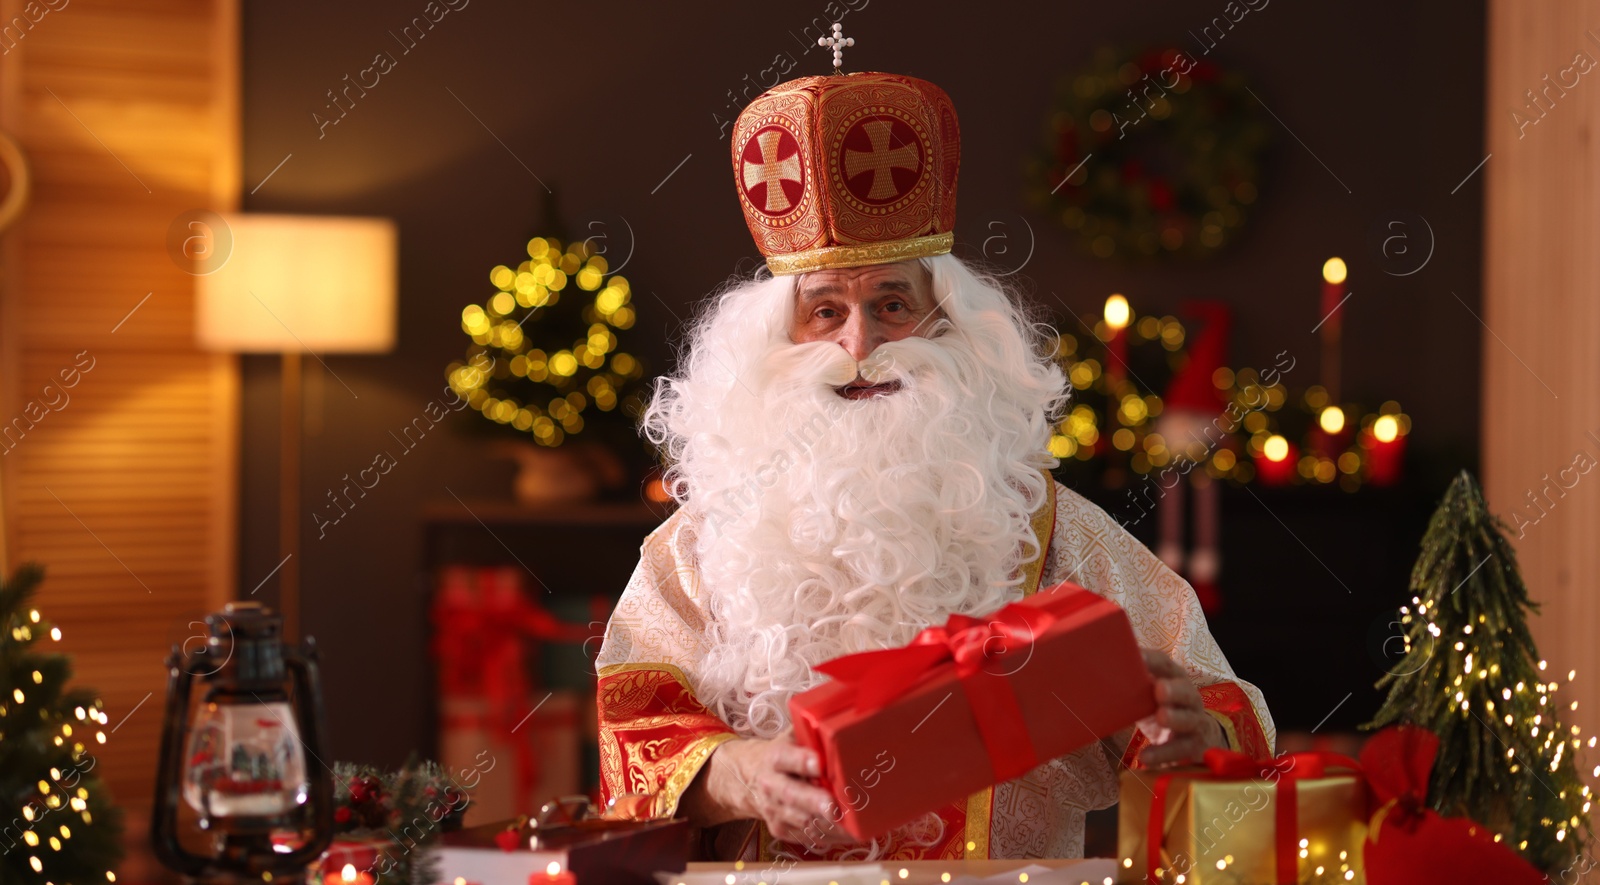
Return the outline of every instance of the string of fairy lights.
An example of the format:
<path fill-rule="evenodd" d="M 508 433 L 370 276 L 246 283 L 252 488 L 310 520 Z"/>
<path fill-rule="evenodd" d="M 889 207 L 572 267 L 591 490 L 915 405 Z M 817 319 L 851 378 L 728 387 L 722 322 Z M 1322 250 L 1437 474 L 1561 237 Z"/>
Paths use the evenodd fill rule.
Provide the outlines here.
<path fill-rule="evenodd" d="M 21 833 L 22 842 L 30 849 L 49 848 L 52 853 L 64 852 L 73 836 L 72 825 L 51 820 L 51 829 L 42 829 L 45 815 L 69 808 L 86 827 L 94 823 L 89 807 L 90 793 L 85 786 L 69 787 L 63 781 L 74 774 L 53 766 L 49 771 L 49 780 L 41 779 L 36 783 L 40 798 L 25 797 L 20 810 L 21 817 L 29 825 Z M 64 714 L 53 711 L 48 704 L 39 708 L 40 718 L 55 747 L 63 748 L 71 741 L 71 757 L 75 766 L 88 752 L 83 740 L 92 731 L 96 744 L 106 744 L 106 733 L 99 728 L 110 721 L 97 697 L 90 704 L 74 706 L 70 722 Z M 36 609 L 29 609 L 26 622 L 15 624 L 10 631 L 12 640 L 20 644 L 33 641 L 35 628 L 44 629 L 41 613 Z M 48 875 L 49 855 L 39 849 L 28 854 L 28 865 L 36 875 Z M 9 699 L 19 709 L 29 702 L 24 686 L 13 686 Z M 0 702 L 0 739 L 4 739 L 6 722 L 11 716 L 13 704 Z M 33 669 L 27 676 L 35 686 L 42 686 L 46 677 L 40 669 Z M 63 638 L 60 626 L 50 625 L 48 631 L 50 641 L 59 643 Z M 109 884 L 118 880 L 113 871 L 107 869 L 103 875 Z M 35 804 L 42 801 L 47 811 L 35 812 Z"/>
<path fill-rule="evenodd" d="M 1312 856 L 1314 852 L 1320 852 L 1321 846 L 1315 845 L 1310 839 L 1302 838 L 1298 841 L 1299 872 L 1298 885 L 1341 885 L 1356 878 L 1357 872 L 1347 850 L 1338 850 L 1336 867 L 1332 858 L 1322 863 L 1316 863 Z M 1186 885 L 1190 879 L 1188 874 L 1169 869 L 1158 869 L 1151 871 L 1157 881 L 1174 885 Z M 1237 864 L 1234 855 L 1228 854 L 1214 861 L 1214 869 L 1223 873 Z M 1133 859 L 1124 857 L 1121 862 L 1124 869 L 1131 869 L 1134 864 Z"/>
<path fill-rule="evenodd" d="M 1174 369 L 1183 363 L 1188 330 L 1176 316 L 1135 315 L 1123 294 L 1112 294 L 1106 301 L 1103 317 L 1092 325 L 1092 336 L 1059 335 L 1056 358 L 1075 392 L 1098 394 L 1104 405 L 1080 400 L 1060 420 L 1048 444 L 1051 454 L 1064 461 L 1116 460 L 1138 474 L 1148 474 L 1187 459 L 1213 478 L 1245 483 L 1333 485 L 1352 493 L 1367 483 L 1387 484 L 1398 478 L 1399 464 L 1412 423 L 1395 400 L 1386 401 L 1372 412 L 1350 402 L 1336 402 L 1324 385 L 1314 384 L 1293 393 L 1281 379 L 1266 381 L 1257 369 L 1218 367 L 1210 379 L 1226 405 L 1219 406 L 1216 426 L 1229 437 L 1220 445 L 1198 439 L 1168 440 L 1158 429 L 1167 404 L 1159 393 L 1141 389 L 1136 378 L 1122 366 L 1115 346 L 1160 346 Z M 1291 427 L 1305 427 L 1298 436 Z"/>
<path fill-rule="evenodd" d="M 726 875 L 724 880 L 727 885 L 740 885 L 748 882 L 752 877 L 746 871 L 749 866 L 745 861 L 734 861 L 733 867 L 734 872 Z M 901 867 L 894 874 L 894 880 L 906 880 L 911 876 L 910 868 Z M 1028 872 L 1018 872 L 1015 879 L 1020 885 L 1026 885 L 1031 880 Z M 940 881 L 944 883 L 952 882 L 954 876 L 961 874 L 945 871 L 940 873 Z M 1100 885 L 1114 885 L 1114 877 L 1107 876 L 1100 880 Z M 879 885 L 893 885 L 893 879 L 885 878 L 880 880 Z M 760 879 L 754 885 L 770 885 L 765 879 Z M 674 885 L 687 885 L 682 881 L 677 881 Z M 460 879 L 455 885 L 465 885 Z M 998 881 L 997 876 L 988 881 Z M 974 849 L 969 847 L 969 851 Z"/>
<path fill-rule="evenodd" d="M 586 240 L 563 245 L 558 238 L 535 237 L 527 243 L 528 259 L 513 267 L 499 264 L 488 275 L 496 291 L 481 303 L 468 304 L 461 312 L 461 328 L 473 340 L 465 361 L 450 363 L 446 372 L 452 389 L 487 419 L 528 434 L 540 445 L 553 447 L 582 432 L 593 412 L 609 413 L 626 404 L 645 371 L 636 357 L 620 349 L 617 331 L 631 329 L 637 319 L 629 280 L 610 269 L 607 260 Z M 573 289 L 588 296 L 585 301 L 573 301 Z"/>
<path fill-rule="evenodd" d="M 1474 654 L 1466 647 L 1471 638 L 1462 638 L 1450 645 L 1453 652 L 1462 656 L 1461 670 L 1451 684 L 1457 689 L 1451 699 L 1464 717 L 1472 715 L 1472 696 L 1482 695 L 1482 709 L 1492 719 L 1500 719 L 1508 729 L 1517 729 L 1519 720 L 1515 713 L 1515 698 L 1529 691 L 1536 693 L 1538 708 L 1554 708 L 1556 695 L 1562 686 L 1555 680 L 1534 682 L 1531 686 L 1524 680 L 1497 686 L 1490 684 L 1502 675 L 1499 663 L 1492 663 L 1486 667 L 1474 665 Z M 1522 717 L 1521 727 L 1526 728 L 1531 738 L 1540 738 L 1543 729 L 1542 750 L 1550 756 L 1549 771 L 1557 771 L 1569 744 L 1574 753 L 1584 747 L 1579 724 L 1569 725 L 1565 734 L 1547 725 L 1545 713 L 1535 713 L 1532 718 Z M 1400 607 L 1401 624 L 1408 627 L 1419 618 L 1426 619 L 1426 632 L 1437 640 L 1444 641 L 1442 628 L 1428 615 L 1429 604 L 1417 596 L 1412 596 L 1415 614 L 1409 605 Z M 1556 842 L 1565 841 L 1569 827 L 1580 827 L 1580 818 L 1575 815 L 1568 820 L 1544 819 L 1540 824 L 1553 829 Z M 1590 787 L 1583 785 L 1580 790 L 1583 814 L 1589 813 L 1593 799 Z M 1461 628 L 1463 637 L 1472 637 L 1475 625 L 1468 623 Z M 1409 630 L 1404 636 L 1406 654 L 1410 653 L 1412 645 Z M 1592 735 L 1586 742 L 1589 749 L 1596 748 L 1600 741 Z M 1537 669 L 1542 673 L 1548 670 L 1547 660 L 1538 660 Z M 1513 761 L 1508 770 L 1514 774 L 1521 770 L 1521 763 Z M 1507 746 L 1507 760 L 1516 760 L 1515 748 Z M 1576 670 L 1569 670 L 1566 679 L 1569 684 L 1577 678 Z M 1476 621 L 1480 628 L 1487 623 L 1487 616 L 1480 614 Z M 1571 701 L 1567 710 L 1576 712 L 1579 702 Z M 1594 777 L 1600 778 L 1600 764 L 1591 770 Z M 1523 839 L 1518 850 L 1525 850 L 1529 844 Z M 1500 698 L 1501 706 L 1497 709 L 1495 696 Z"/>

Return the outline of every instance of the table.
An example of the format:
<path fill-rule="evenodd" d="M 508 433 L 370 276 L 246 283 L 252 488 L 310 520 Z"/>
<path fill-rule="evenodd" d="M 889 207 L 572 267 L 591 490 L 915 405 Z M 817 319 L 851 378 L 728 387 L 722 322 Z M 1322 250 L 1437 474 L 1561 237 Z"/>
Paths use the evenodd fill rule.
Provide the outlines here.
<path fill-rule="evenodd" d="M 1027 881 L 1041 885 L 1060 883 L 1102 885 L 1108 879 L 1115 882 L 1115 861 L 1110 858 L 1066 859 L 979 860 L 872 862 L 850 864 L 831 864 L 823 862 L 799 863 L 782 872 L 781 877 L 768 885 L 808 885 L 815 879 L 819 885 L 828 885 L 829 880 L 821 877 L 841 869 L 860 868 L 862 873 L 878 868 L 884 869 L 891 885 L 934 885 L 967 877 L 996 882 L 1018 882 L 1020 877 L 1007 874 L 1032 868 L 1036 871 Z M 762 869 L 753 864 L 738 865 L 724 862 L 689 863 L 687 871 L 670 884 L 675 885 L 680 881 L 688 885 L 725 885 L 727 874 L 735 874 L 735 885 L 757 885 Z M 854 877 L 832 880 L 844 885 L 850 880 L 863 881 Z M 1050 874 L 1038 872 L 1040 867 L 1049 868 Z M 950 874 L 949 881 L 942 878 L 944 873 Z M 903 879 L 899 874 L 902 869 L 906 874 Z"/>

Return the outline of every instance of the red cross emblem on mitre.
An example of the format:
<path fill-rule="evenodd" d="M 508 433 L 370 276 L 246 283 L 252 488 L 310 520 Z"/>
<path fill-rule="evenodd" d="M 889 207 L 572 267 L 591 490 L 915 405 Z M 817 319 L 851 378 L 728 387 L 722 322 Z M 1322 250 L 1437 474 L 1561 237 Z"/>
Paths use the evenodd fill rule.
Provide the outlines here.
<path fill-rule="evenodd" d="M 753 100 L 739 116 L 731 136 L 736 187 L 748 226 L 771 271 L 778 275 L 892 262 L 952 251 L 959 149 L 959 124 L 950 98 L 937 86 L 916 78 L 885 73 L 863 72 L 807 77 L 783 83 Z"/>

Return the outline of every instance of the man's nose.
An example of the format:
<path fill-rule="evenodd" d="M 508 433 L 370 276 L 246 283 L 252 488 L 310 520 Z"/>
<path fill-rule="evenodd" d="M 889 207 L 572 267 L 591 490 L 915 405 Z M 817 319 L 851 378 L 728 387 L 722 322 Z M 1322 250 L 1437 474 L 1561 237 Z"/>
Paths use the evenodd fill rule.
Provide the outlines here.
<path fill-rule="evenodd" d="M 864 312 L 854 311 L 848 317 L 841 331 L 841 336 L 838 342 L 857 362 L 863 361 L 879 346 L 885 342 L 886 338 L 878 324 Z"/>

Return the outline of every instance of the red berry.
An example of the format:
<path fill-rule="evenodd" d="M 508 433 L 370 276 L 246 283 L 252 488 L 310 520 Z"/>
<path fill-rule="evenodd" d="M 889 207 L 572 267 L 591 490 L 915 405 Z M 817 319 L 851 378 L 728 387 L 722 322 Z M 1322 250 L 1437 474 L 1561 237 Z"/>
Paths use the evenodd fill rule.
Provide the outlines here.
<path fill-rule="evenodd" d="M 495 834 L 494 840 L 497 845 L 502 851 L 511 852 L 516 850 L 521 844 L 520 834 L 518 830 L 514 829 L 508 829 Z"/>

